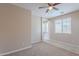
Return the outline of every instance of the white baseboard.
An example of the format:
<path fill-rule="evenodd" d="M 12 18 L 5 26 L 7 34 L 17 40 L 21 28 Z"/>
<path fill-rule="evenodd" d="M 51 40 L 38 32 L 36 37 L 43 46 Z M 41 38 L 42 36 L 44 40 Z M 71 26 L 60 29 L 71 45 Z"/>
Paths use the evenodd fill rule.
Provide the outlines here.
<path fill-rule="evenodd" d="M 32 41 L 32 44 L 38 43 L 42 41 L 40 40 L 36 41 Z"/>
<path fill-rule="evenodd" d="M 21 51 L 32 47 L 32 45 L 19 49 L 8 52 L 0 54 L 0 56 L 8 55 L 9 54 Z"/>
<path fill-rule="evenodd" d="M 79 46 L 77 45 L 75 45 L 71 44 L 58 41 L 54 40 L 52 42 L 50 41 L 43 41 L 45 42 L 52 45 L 65 49 L 74 53 L 79 54 Z"/>

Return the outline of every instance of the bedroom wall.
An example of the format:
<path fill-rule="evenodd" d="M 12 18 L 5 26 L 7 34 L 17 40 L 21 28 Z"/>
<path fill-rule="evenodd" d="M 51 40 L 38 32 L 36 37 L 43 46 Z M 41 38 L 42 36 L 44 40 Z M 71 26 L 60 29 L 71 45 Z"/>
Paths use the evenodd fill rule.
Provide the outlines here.
<path fill-rule="evenodd" d="M 74 44 L 75 45 L 79 45 L 79 25 L 78 27 L 79 23 L 79 11 L 69 14 L 61 16 L 60 16 L 53 18 L 50 19 L 50 36 L 51 40 L 55 40 L 60 41 L 67 43 Z M 57 18 L 58 19 L 66 18 L 67 17 L 71 17 L 71 34 L 63 34 L 65 33 L 61 34 L 63 33 L 57 34 L 55 32 L 55 26 L 54 22 Z"/>
<path fill-rule="evenodd" d="M 31 31 L 32 33 L 32 38 L 31 36 L 32 43 L 36 43 L 41 41 L 41 17 L 33 15 L 32 16 L 32 25 L 31 23 L 32 27 Z"/>
<path fill-rule="evenodd" d="M 24 9 L 14 5 L 8 4 L 0 4 L 0 54 L 12 51 L 27 47 L 31 45 L 31 11 L 27 10 Z"/>

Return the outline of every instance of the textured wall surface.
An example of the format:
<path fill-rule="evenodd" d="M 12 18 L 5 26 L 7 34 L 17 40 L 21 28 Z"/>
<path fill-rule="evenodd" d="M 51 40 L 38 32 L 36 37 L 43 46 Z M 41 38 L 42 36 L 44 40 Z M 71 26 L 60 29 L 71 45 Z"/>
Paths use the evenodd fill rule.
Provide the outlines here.
<path fill-rule="evenodd" d="M 19 49 L 29 46 L 31 43 L 31 12 L 28 10 L 26 10 L 17 6 L 9 4 L 0 4 L 0 54 L 7 52 L 8 52 Z"/>

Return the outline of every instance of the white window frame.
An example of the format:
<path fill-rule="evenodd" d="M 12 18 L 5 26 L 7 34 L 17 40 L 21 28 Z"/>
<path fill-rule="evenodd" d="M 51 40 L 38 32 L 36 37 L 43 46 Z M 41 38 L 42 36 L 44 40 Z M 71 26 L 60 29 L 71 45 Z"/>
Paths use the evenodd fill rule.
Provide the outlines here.
<path fill-rule="evenodd" d="M 68 18 L 59 19 L 55 20 L 55 33 L 64 33 L 71 34 L 71 17 L 66 17 Z"/>

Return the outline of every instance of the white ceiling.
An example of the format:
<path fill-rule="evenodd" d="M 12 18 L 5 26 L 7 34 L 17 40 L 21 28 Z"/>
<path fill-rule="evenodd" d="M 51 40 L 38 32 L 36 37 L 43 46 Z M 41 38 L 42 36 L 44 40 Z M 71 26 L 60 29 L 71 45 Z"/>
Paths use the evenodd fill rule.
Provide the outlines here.
<path fill-rule="evenodd" d="M 47 6 L 47 4 L 45 3 L 16 3 L 18 4 L 13 4 L 21 7 L 22 7 L 26 9 L 28 9 L 32 11 L 32 14 L 38 16 L 47 18 L 59 16 L 63 14 L 65 14 L 75 11 L 79 10 L 79 3 L 63 3 L 56 6 L 58 9 L 59 7 L 59 11 L 52 10 L 51 12 L 47 13 L 45 13 L 46 9 L 38 9 L 38 7 L 43 6 Z M 62 13 L 63 12 L 65 13 Z"/>

